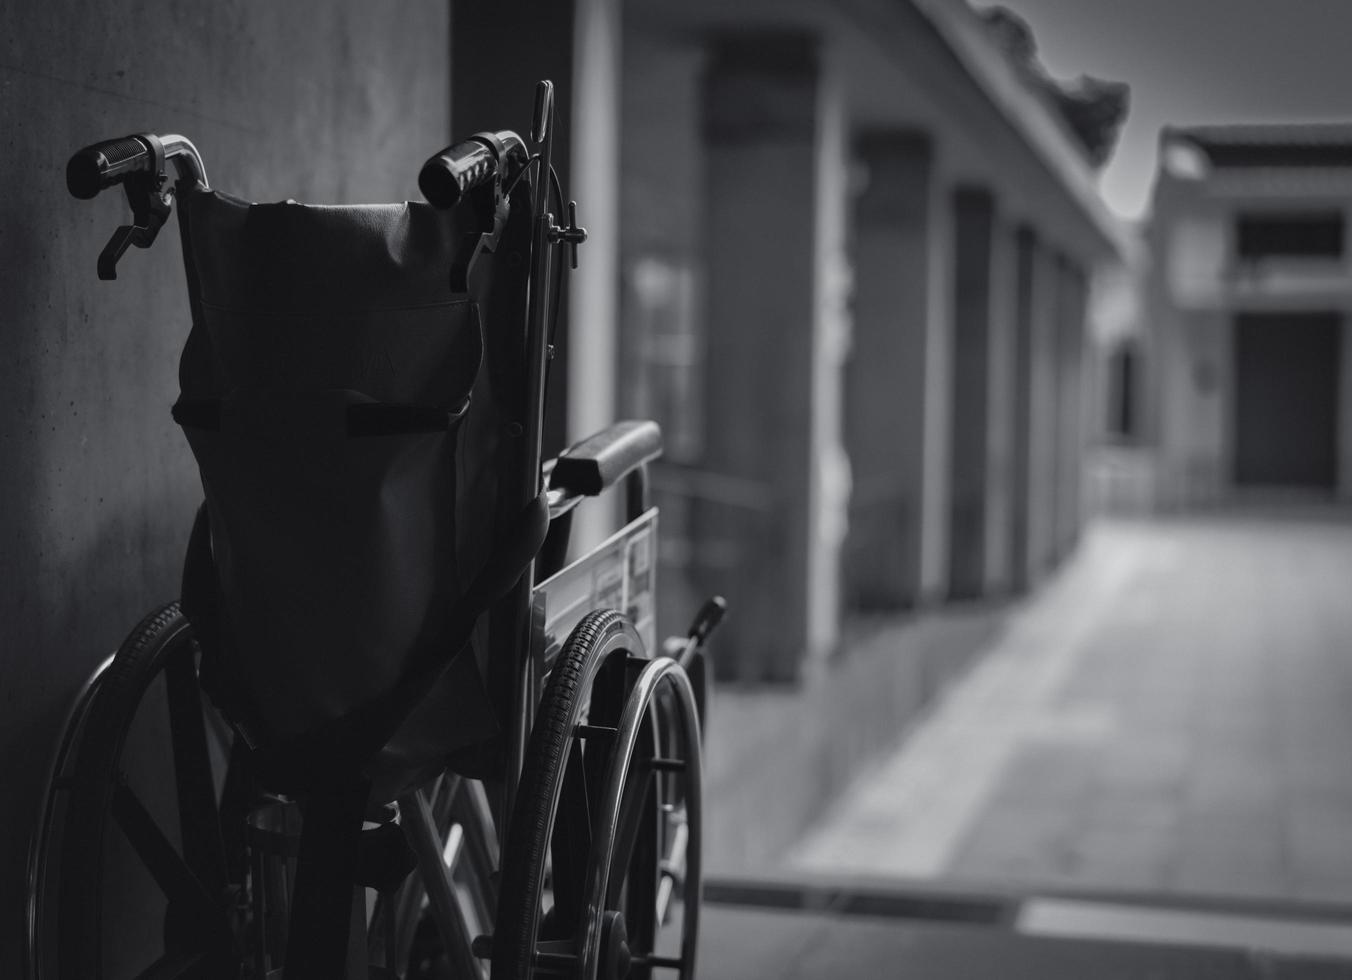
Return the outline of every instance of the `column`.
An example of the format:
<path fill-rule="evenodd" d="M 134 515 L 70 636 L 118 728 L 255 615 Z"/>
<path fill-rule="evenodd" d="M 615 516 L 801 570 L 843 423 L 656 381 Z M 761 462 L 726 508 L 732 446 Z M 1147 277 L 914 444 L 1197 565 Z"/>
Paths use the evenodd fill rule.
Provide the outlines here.
<path fill-rule="evenodd" d="M 1030 390 L 1029 491 L 1030 495 L 1028 569 L 1030 584 L 1045 574 L 1055 561 L 1056 515 L 1060 507 L 1057 471 L 1060 399 L 1058 344 L 1059 258 L 1056 252 L 1040 241 L 1033 255 L 1031 337 Z"/>
<path fill-rule="evenodd" d="M 844 564 L 846 599 L 858 609 L 896 609 L 915 605 L 920 592 L 927 323 L 929 305 L 933 152 L 927 133 L 915 130 L 877 130 L 861 133 L 855 141 L 855 154 L 867 181 L 854 204 L 853 254 L 855 273 L 852 349 L 846 370 L 845 435 L 853 476 Z"/>
<path fill-rule="evenodd" d="M 994 200 L 986 188 L 959 187 L 953 195 L 953 352 L 951 382 L 951 479 L 948 515 L 949 531 L 948 596 L 955 599 L 974 598 L 984 593 L 986 569 L 987 499 L 989 480 L 989 429 L 992 259 Z"/>
<path fill-rule="evenodd" d="M 1012 587 L 1010 571 L 1015 484 L 1016 377 L 1017 265 L 1018 248 L 1015 228 L 997 214 L 993 223 L 991 257 L 991 325 L 988 350 L 987 452 L 988 456 L 987 484 L 985 498 L 985 594 L 1002 595 Z"/>
<path fill-rule="evenodd" d="M 1055 259 L 1030 226 L 1020 226 L 1015 235 L 1014 410 L 1009 565 L 1010 585 L 1017 590 L 1027 589 L 1036 582 L 1050 561 L 1055 482 L 1055 395 L 1054 391 Z"/>
<path fill-rule="evenodd" d="M 699 579 L 726 594 L 732 610 L 721 632 L 717 664 L 721 674 L 744 680 L 794 680 L 813 644 L 814 627 L 810 583 L 823 577 L 812 565 L 824 558 L 815 541 L 814 489 L 818 489 L 814 441 L 821 394 L 813 361 L 818 349 L 818 304 L 824 277 L 818 249 L 821 110 L 817 45 L 812 37 L 787 31 L 721 37 L 713 43 L 702 90 L 706 160 L 705 243 L 708 266 L 707 305 L 705 469 L 709 483 L 729 491 L 697 501 L 692 518 Z"/>
<path fill-rule="evenodd" d="M 1087 290 L 1084 274 L 1078 265 L 1063 256 L 1057 264 L 1058 297 L 1056 330 L 1057 400 L 1056 512 L 1054 516 L 1053 561 L 1060 560 L 1072 550 L 1078 537 L 1082 518 L 1081 490 L 1085 450 L 1083 421 L 1084 355 L 1084 339 Z"/>
<path fill-rule="evenodd" d="M 1341 318 L 1339 339 L 1341 363 L 1339 368 L 1338 389 L 1340 393 L 1337 422 L 1339 437 L 1336 492 L 1339 501 L 1352 502 L 1352 319 L 1345 312 Z"/>

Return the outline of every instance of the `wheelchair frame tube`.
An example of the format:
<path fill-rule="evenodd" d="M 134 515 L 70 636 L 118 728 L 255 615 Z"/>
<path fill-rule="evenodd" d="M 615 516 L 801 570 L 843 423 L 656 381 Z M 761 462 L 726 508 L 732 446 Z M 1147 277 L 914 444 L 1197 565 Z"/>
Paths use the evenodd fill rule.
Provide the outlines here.
<path fill-rule="evenodd" d="M 523 417 L 523 455 L 525 459 L 517 503 L 522 511 L 542 492 L 542 441 L 546 371 L 548 367 L 549 302 L 554 245 L 550 235 L 553 220 L 548 208 L 552 159 L 553 129 L 552 118 L 547 120 L 540 156 L 537 185 L 533 188 L 531 266 L 527 312 L 527 363 L 529 374 Z M 512 607 L 521 632 L 516 639 L 523 654 L 513 666 L 510 726 L 507 736 L 507 771 L 503 789 L 503 819 L 510 821 L 518 784 L 523 768 L 541 677 L 538 661 L 544 651 L 536 649 L 542 633 L 537 628 L 532 606 L 536 567 L 534 560 L 512 596 Z M 552 85 L 548 93 L 547 115 L 552 115 Z"/>

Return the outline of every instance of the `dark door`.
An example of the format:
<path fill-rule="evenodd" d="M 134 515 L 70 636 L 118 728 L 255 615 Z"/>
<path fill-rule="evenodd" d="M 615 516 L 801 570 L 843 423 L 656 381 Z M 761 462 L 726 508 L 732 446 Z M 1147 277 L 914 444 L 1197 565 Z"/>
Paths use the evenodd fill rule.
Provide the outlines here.
<path fill-rule="evenodd" d="M 1333 489 L 1336 479 L 1338 386 L 1341 316 L 1329 313 L 1295 314 L 1241 314 L 1236 317 L 1235 344 L 1235 480 L 1242 485 L 1296 486 Z"/>

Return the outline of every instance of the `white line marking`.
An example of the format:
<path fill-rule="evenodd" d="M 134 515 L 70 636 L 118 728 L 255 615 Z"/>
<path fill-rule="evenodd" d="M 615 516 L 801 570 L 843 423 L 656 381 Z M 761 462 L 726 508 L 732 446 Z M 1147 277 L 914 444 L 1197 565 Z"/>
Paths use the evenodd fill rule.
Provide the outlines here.
<path fill-rule="evenodd" d="M 1130 905 L 1041 898 L 1026 900 L 1017 919 L 1015 929 L 1022 934 L 1049 937 L 1112 940 L 1141 943 L 1252 950 L 1314 956 L 1352 957 L 1352 927 L 1335 923 L 1303 921 L 1258 916 L 1143 907 Z"/>

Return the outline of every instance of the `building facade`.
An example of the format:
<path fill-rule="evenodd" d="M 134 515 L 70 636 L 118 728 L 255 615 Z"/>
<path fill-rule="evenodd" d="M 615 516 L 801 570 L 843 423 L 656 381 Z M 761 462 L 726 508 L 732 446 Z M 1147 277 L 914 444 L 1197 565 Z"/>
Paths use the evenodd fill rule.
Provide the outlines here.
<path fill-rule="evenodd" d="M 725 675 L 752 682 L 794 680 L 834 649 L 849 611 L 902 610 L 1026 589 L 1072 548 L 1083 518 L 1081 470 L 1086 434 L 1086 317 L 1095 276 L 1120 260 L 1124 235 L 1101 203 L 1084 149 L 978 13 L 962 1 L 668 3 L 628 0 L 622 11 L 620 384 L 615 397 L 622 414 L 657 416 L 668 433 L 667 460 L 657 477 L 665 524 L 664 581 L 727 594 L 733 605 L 720 665 Z"/>
<path fill-rule="evenodd" d="M 1169 129 L 1162 134 L 1159 172 L 1149 233 L 1152 261 L 1146 307 L 1146 371 L 1139 381 L 1153 417 L 1146 420 L 1155 456 L 1155 492 L 1161 508 L 1189 507 L 1239 498 L 1352 499 L 1352 347 L 1345 324 L 1352 307 L 1352 259 L 1345 232 L 1352 212 L 1352 124 L 1222 126 Z"/>

